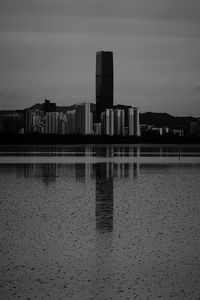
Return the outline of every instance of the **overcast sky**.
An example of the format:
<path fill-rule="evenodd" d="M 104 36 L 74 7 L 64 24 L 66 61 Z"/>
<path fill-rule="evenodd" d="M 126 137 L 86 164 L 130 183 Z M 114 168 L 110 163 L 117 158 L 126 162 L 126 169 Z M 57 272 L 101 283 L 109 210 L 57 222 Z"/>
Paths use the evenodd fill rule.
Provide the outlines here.
<path fill-rule="evenodd" d="M 0 109 L 22 109 L 38 102 L 43 102 L 45 98 L 55 101 L 59 105 L 69 105 L 81 101 L 95 102 L 95 67 L 96 51 L 105 50 L 114 51 L 114 104 L 122 103 L 140 107 L 141 111 L 167 112 L 174 115 L 190 115 L 200 117 L 200 0 L 38 0 L 0 0 Z"/>

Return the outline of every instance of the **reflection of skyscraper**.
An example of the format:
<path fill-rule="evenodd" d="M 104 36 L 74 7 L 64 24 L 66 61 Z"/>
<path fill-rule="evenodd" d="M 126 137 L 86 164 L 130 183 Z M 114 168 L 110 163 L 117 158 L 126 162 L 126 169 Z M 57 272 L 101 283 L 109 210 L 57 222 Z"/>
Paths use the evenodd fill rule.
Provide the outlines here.
<path fill-rule="evenodd" d="M 99 122 L 101 113 L 106 108 L 112 108 L 113 104 L 113 53 L 109 51 L 101 51 L 96 53 L 96 121 Z"/>
<path fill-rule="evenodd" d="M 92 165 L 89 163 L 77 163 L 79 164 L 75 164 L 75 175 L 77 182 L 84 183 L 85 185 L 89 185 L 90 181 L 93 176 L 93 174 Z"/>
<path fill-rule="evenodd" d="M 112 231 L 113 227 L 113 164 L 111 163 L 99 163 L 101 164 L 96 164 L 96 229 L 102 231 Z"/>

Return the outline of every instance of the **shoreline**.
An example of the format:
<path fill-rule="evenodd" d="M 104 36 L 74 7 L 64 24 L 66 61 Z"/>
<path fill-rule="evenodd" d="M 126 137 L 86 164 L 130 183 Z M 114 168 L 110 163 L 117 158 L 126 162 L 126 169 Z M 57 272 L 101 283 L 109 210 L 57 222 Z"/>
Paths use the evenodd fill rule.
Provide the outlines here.
<path fill-rule="evenodd" d="M 200 137 L 194 136 L 185 136 L 181 137 L 177 136 L 139 136 L 141 137 L 131 136 L 122 137 L 120 136 L 102 136 L 92 135 L 88 136 L 74 135 L 54 135 L 32 134 L 22 135 L 10 134 L 6 135 L 2 134 L 0 136 L 0 145 L 78 145 L 76 146 L 85 145 L 107 145 L 111 144 L 120 145 L 145 144 L 149 145 L 162 144 L 169 144 L 173 145 L 177 144 L 178 145 L 189 144 L 193 145 L 195 144 L 200 145 Z"/>

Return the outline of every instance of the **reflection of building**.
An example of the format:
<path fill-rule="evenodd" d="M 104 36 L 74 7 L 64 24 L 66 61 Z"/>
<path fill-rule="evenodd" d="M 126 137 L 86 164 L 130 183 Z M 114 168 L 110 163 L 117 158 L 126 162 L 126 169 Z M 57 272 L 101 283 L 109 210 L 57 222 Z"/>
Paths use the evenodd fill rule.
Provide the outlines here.
<path fill-rule="evenodd" d="M 112 108 L 113 106 L 113 53 L 109 51 L 101 51 L 96 53 L 96 121 L 99 122 L 101 113 L 107 108 Z"/>
<path fill-rule="evenodd" d="M 139 176 L 139 163 L 116 163 L 114 164 L 113 165 L 113 177 L 116 178 L 134 178 Z"/>
<path fill-rule="evenodd" d="M 46 185 L 51 184 L 51 183 L 56 181 L 57 175 L 57 164 L 53 163 L 47 163 L 45 164 L 41 164 L 42 175 L 43 181 Z"/>
<path fill-rule="evenodd" d="M 77 163 L 79 164 L 75 164 L 75 176 L 77 181 L 83 183 L 87 185 L 92 177 L 93 176 L 92 169 L 92 165 L 88 163 Z"/>
<path fill-rule="evenodd" d="M 112 231 L 113 227 L 113 164 L 111 163 L 107 163 L 103 164 L 96 164 L 96 229 L 102 231 Z"/>
<path fill-rule="evenodd" d="M 76 180 L 83 183 L 85 182 L 85 165 L 84 163 L 80 164 L 82 163 L 79 163 L 75 164 L 75 172 Z"/>

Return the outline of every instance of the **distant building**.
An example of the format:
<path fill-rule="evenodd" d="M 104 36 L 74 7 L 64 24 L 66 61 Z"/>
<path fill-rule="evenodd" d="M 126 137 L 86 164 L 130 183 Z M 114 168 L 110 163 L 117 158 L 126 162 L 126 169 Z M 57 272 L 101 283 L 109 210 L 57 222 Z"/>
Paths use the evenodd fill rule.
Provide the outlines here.
<path fill-rule="evenodd" d="M 113 53 L 109 51 L 101 51 L 96 53 L 96 122 L 99 122 L 100 120 L 101 113 L 107 108 L 112 108 L 113 106 Z"/>
<path fill-rule="evenodd" d="M 45 116 L 45 133 L 48 134 L 58 134 L 58 113 L 56 112 L 47 112 Z"/>
<path fill-rule="evenodd" d="M 75 110 L 70 110 L 72 111 L 67 111 L 66 114 L 66 134 L 75 134 Z"/>
<path fill-rule="evenodd" d="M 198 121 L 190 121 L 189 126 L 189 134 L 192 135 L 196 136 L 200 136 L 200 120 L 196 120 Z"/>
<path fill-rule="evenodd" d="M 24 115 L 23 111 L 11 111 L 9 112 L 4 114 L 3 117 L 3 132 L 7 134 L 18 134 L 23 132 L 22 130 L 24 127 Z"/>
<path fill-rule="evenodd" d="M 128 111 L 128 134 L 129 136 L 133 136 L 134 134 L 134 108 L 129 108 Z"/>
<path fill-rule="evenodd" d="M 44 116 L 44 112 L 40 110 L 35 110 L 37 111 L 33 111 L 32 114 L 32 126 L 33 132 L 35 132 L 42 133 L 43 121 Z"/>
<path fill-rule="evenodd" d="M 153 127 L 152 126 L 151 131 L 161 136 L 163 133 L 163 128 L 157 127 Z"/>
<path fill-rule="evenodd" d="M 94 113 L 90 112 L 90 134 L 93 134 L 94 132 L 94 125 L 93 127 L 94 121 L 93 114 Z"/>
<path fill-rule="evenodd" d="M 44 112 L 42 110 L 38 110 L 40 109 L 34 110 L 26 109 L 25 112 L 25 133 L 31 133 L 35 132 L 42 133 L 43 122 Z"/>
<path fill-rule="evenodd" d="M 46 115 L 47 112 L 56 112 L 56 103 L 51 103 L 50 100 L 45 99 L 45 101 L 42 105 L 42 109 Z"/>
<path fill-rule="evenodd" d="M 101 118 L 102 130 L 102 134 L 109 135 L 111 136 L 114 135 L 114 113 L 113 109 L 106 109 L 105 111 L 101 113 Z"/>
<path fill-rule="evenodd" d="M 177 136 L 181 136 L 179 137 L 184 136 L 184 130 L 182 129 L 172 129 L 171 131 L 173 135 Z"/>
<path fill-rule="evenodd" d="M 77 134 L 79 134 L 88 135 L 92 133 L 92 130 L 91 125 L 92 127 L 91 121 L 91 117 L 92 117 L 90 109 L 90 103 L 84 103 L 80 104 L 77 104 L 75 110 L 75 130 Z"/>
<path fill-rule="evenodd" d="M 170 133 L 170 129 L 167 127 L 163 127 L 162 130 L 163 135 L 169 134 Z"/>
<path fill-rule="evenodd" d="M 140 136 L 140 132 L 139 119 L 139 108 L 134 107 L 134 135 L 136 136 Z"/>
<path fill-rule="evenodd" d="M 142 135 L 146 134 L 149 130 L 149 128 L 147 124 L 140 124 L 140 134 Z"/>
<path fill-rule="evenodd" d="M 101 135 L 101 123 L 94 123 L 94 134 Z"/>
<path fill-rule="evenodd" d="M 114 133 L 115 135 L 119 135 L 124 136 L 125 132 L 125 112 L 124 110 L 116 109 L 114 111 Z"/>
<path fill-rule="evenodd" d="M 67 118 L 65 113 L 59 112 L 57 116 L 58 120 L 58 134 L 63 135 L 65 135 L 67 131 Z"/>
<path fill-rule="evenodd" d="M 25 109 L 24 112 L 24 131 L 26 134 L 31 132 L 32 130 L 32 116 L 31 109 Z"/>

